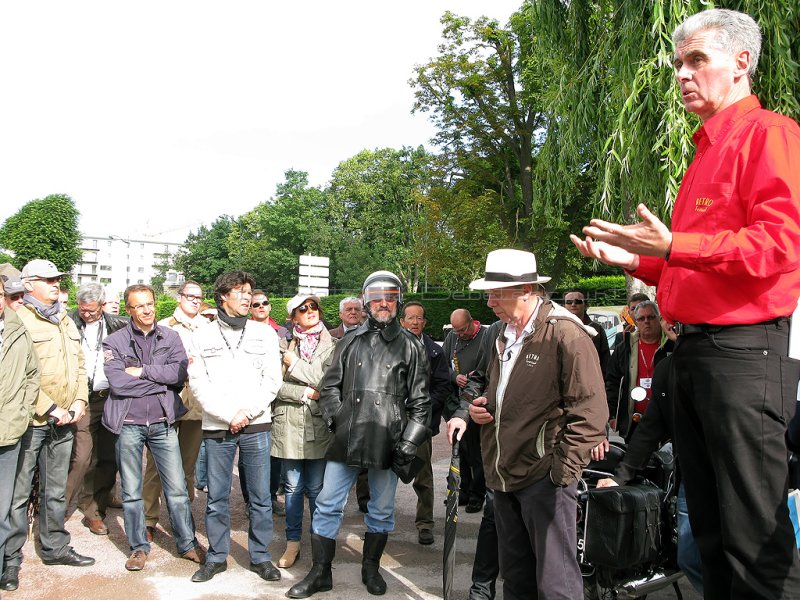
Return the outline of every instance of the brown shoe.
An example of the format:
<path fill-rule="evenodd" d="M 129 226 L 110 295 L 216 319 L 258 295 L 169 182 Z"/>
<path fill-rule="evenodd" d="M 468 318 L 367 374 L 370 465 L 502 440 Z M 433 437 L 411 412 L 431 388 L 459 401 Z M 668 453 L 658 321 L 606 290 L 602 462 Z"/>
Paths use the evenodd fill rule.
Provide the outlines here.
<path fill-rule="evenodd" d="M 132 553 L 128 559 L 125 564 L 125 568 L 130 571 L 138 571 L 142 570 L 147 560 L 148 554 L 142 550 L 137 550 Z"/>
<path fill-rule="evenodd" d="M 96 535 L 102 536 L 110 534 L 108 528 L 102 519 L 98 518 L 94 518 L 84 517 L 81 522 L 85 526 L 90 530 L 90 532 Z"/>
<path fill-rule="evenodd" d="M 157 531 L 155 526 L 146 526 L 146 536 L 148 543 L 152 543 L 154 539 L 156 536 L 156 531 Z"/>
<path fill-rule="evenodd" d="M 206 561 L 206 550 L 202 546 L 198 545 L 193 548 L 181 554 L 181 558 L 188 560 L 201 565 L 204 565 Z"/>

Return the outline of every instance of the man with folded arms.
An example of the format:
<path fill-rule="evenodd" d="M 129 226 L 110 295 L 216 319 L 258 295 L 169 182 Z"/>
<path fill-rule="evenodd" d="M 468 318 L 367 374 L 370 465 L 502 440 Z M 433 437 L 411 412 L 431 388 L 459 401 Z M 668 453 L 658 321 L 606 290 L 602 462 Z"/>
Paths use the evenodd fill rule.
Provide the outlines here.
<path fill-rule="evenodd" d="M 110 395 L 104 407 L 103 425 L 116 435 L 117 464 L 120 475 L 124 524 L 131 551 L 125 566 L 128 571 L 138 571 L 143 569 L 151 548 L 147 539 L 142 491 L 143 483 L 143 451 L 146 446 L 150 451 L 160 474 L 178 552 L 182 558 L 201 564 L 205 563 L 205 552 L 197 542 L 175 423 L 186 411 L 180 397 L 187 374 L 188 359 L 179 335 L 174 330 L 155 324 L 155 294 L 150 286 L 138 284 L 127 287 L 124 294 L 124 302 L 131 319 L 128 325 L 110 336 L 103 342 L 105 373 L 109 383 Z"/>

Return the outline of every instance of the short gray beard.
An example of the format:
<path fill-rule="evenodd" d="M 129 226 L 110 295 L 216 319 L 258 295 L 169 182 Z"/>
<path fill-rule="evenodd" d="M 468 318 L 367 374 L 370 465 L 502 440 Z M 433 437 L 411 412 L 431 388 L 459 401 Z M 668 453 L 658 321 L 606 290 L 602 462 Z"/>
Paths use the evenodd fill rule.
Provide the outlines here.
<path fill-rule="evenodd" d="M 381 323 L 388 323 L 395 319 L 397 314 L 397 309 L 395 308 L 388 317 L 380 316 L 376 313 L 373 317 L 376 322 Z"/>

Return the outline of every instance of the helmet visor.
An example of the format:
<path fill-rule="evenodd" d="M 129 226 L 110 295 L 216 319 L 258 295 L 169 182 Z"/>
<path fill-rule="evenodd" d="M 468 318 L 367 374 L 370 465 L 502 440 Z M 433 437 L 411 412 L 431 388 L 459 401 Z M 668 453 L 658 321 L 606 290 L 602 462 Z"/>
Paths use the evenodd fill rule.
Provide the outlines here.
<path fill-rule="evenodd" d="M 388 302 L 397 302 L 400 297 L 400 289 L 395 286 L 372 286 L 372 285 L 364 290 L 364 301 L 367 303 L 377 300 L 385 300 Z"/>

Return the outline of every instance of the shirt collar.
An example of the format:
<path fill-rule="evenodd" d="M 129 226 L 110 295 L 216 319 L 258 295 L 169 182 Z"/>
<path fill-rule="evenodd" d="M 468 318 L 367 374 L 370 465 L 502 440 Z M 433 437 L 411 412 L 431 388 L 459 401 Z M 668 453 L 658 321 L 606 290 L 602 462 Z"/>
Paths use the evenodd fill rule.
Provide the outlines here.
<path fill-rule="evenodd" d="M 753 110 L 760 109 L 761 105 L 757 97 L 752 94 L 738 101 L 712 117 L 701 126 L 693 135 L 693 140 L 698 146 L 703 137 L 707 138 L 712 145 L 718 142 L 737 121 Z"/>

